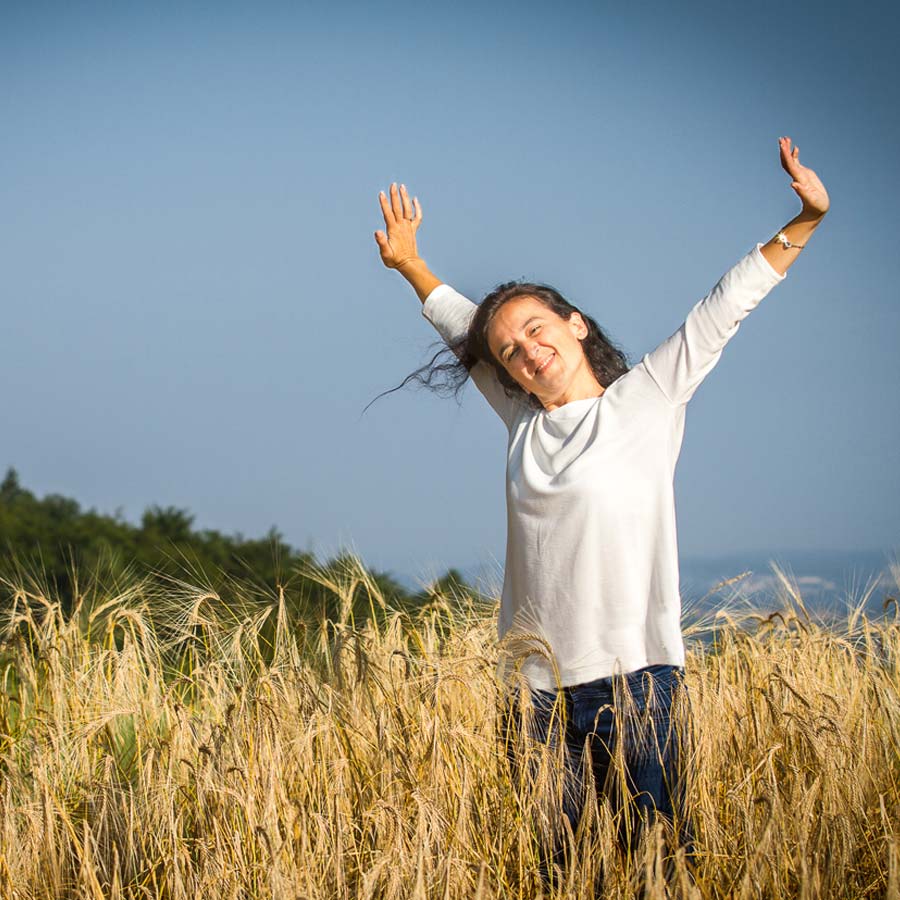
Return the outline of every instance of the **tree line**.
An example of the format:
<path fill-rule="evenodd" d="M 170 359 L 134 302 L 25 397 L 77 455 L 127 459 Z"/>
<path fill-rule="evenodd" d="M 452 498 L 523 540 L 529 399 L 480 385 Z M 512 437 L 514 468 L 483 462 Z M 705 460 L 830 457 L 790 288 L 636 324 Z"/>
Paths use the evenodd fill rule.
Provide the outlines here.
<path fill-rule="evenodd" d="M 239 584 L 244 596 L 255 591 L 262 597 L 285 591 L 314 619 L 334 618 L 347 612 L 344 600 L 327 584 L 346 581 L 347 574 L 360 566 L 352 557 L 342 554 L 320 563 L 312 553 L 291 547 L 275 527 L 260 539 L 226 534 L 214 529 L 195 529 L 193 516 L 186 508 L 151 506 L 145 510 L 138 525 L 127 521 L 119 514 L 111 516 L 82 508 L 76 500 L 54 493 L 40 498 L 22 485 L 15 469 L 9 468 L 0 487 L 0 595 L 31 584 L 71 608 L 77 597 L 80 582 L 102 580 L 108 589 L 139 577 L 164 584 L 188 584 L 225 593 Z M 367 579 L 392 609 L 414 609 L 438 594 L 450 597 L 473 593 L 457 570 L 452 569 L 422 592 L 410 592 L 387 573 L 368 570 L 353 597 L 352 615 L 363 618 L 373 609 L 372 592 L 364 583 Z"/>

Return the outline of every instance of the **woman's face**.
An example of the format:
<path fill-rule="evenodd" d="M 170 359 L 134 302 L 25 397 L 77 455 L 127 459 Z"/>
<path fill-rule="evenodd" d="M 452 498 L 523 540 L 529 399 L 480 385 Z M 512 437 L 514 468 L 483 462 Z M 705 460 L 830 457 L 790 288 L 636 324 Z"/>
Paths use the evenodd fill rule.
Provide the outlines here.
<path fill-rule="evenodd" d="M 571 395 L 588 389 L 586 396 L 595 396 L 598 385 L 584 353 L 581 341 L 588 333 L 587 325 L 579 313 L 573 312 L 568 320 L 561 317 L 535 297 L 523 296 L 505 302 L 494 315 L 488 330 L 488 344 L 493 355 L 523 390 L 536 396 L 546 408 L 551 409 L 578 397 Z"/>

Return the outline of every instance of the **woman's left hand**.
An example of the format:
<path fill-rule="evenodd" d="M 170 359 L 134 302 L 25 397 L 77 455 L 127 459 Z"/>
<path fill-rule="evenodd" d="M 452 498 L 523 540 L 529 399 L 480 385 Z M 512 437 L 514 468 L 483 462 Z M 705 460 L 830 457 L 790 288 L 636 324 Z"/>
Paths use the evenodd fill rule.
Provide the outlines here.
<path fill-rule="evenodd" d="M 830 202 L 827 191 L 815 171 L 799 163 L 799 148 L 794 146 L 792 150 L 790 137 L 779 138 L 781 165 L 792 179 L 791 186 L 801 199 L 804 214 L 820 218 L 829 210 Z"/>

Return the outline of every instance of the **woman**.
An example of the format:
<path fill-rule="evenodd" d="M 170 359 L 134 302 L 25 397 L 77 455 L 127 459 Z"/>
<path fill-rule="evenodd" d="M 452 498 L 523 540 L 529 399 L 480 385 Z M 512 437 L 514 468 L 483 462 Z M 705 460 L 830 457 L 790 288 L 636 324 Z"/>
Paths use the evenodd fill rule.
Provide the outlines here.
<path fill-rule="evenodd" d="M 685 654 L 680 628 L 680 606 L 673 476 L 683 434 L 685 406 L 744 318 L 793 265 L 829 208 L 828 194 L 815 172 L 799 163 L 799 151 L 786 137 L 779 140 L 781 162 L 802 202 L 802 212 L 765 244 L 756 244 L 691 311 L 680 329 L 631 369 L 594 322 L 545 285 L 507 283 L 493 292 L 477 307 L 434 276 L 418 255 L 415 236 L 422 219 L 421 205 L 396 184 L 379 196 L 386 230 L 374 232 L 384 265 L 400 272 L 415 290 L 429 319 L 457 357 L 453 366 L 432 364 L 412 376 L 433 385 L 434 374 L 470 376 L 508 427 L 507 500 L 508 524 L 506 564 L 498 631 L 508 644 L 518 636 L 535 649 L 520 665 L 529 690 L 511 709 L 511 721 L 522 723 L 527 736 L 551 746 L 564 744 L 563 818 L 575 829 L 586 799 L 586 780 L 611 801 L 624 848 L 633 851 L 653 815 L 673 825 L 682 845 L 692 842 L 680 761 L 683 740 L 677 712 Z M 563 859 L 566 843 L 556 828 L 548 848 L 557 862 Z"/>

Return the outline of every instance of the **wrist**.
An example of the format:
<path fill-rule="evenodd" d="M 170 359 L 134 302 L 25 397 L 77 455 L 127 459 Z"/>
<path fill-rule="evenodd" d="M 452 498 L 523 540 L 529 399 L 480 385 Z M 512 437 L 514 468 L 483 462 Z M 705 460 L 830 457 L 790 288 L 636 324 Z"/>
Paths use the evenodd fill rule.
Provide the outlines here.
<path fill-rule="evenodd" d="M 442 283 L 430 270 L 425 262 L 419 256 L 408 258 L 395 267 L 413 288 L 423 303 L 434 288 Z"/>
<path fill-rule="evenodd" d="M 802 223 L 815 226 L 819 224 L 825 216 L 828 211 L 815 210 L 803 208 L 794 221 L 798 223 Z"/>
<path fill-rule="evenodd" d="M 424 265 L 424 261 L 419 256 L 410 256 L 395 264 L 394 268 L 401 272 L 405 269 Z"/>

